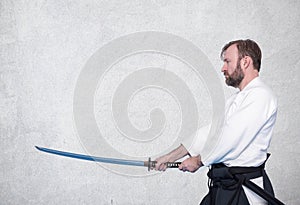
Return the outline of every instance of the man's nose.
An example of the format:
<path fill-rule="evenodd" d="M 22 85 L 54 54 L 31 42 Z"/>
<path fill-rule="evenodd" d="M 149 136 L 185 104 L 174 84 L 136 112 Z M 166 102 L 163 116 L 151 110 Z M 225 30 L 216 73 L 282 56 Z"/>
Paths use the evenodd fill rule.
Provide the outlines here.
<path fill-rule="evenodd" d="M 227 71 L 227 67 L 226 64 L 224 64 L 221 69 L 222 72 Z"/>

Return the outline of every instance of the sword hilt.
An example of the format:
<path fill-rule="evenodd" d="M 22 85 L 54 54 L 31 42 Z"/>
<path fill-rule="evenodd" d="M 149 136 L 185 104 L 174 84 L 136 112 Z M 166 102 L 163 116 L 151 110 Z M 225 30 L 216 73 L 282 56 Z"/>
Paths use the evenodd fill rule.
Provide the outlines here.
<path fill-rule="evenodd" d="M 149 158 L 147 163 L 145 163 L 145 167 L 146 166 L 148 167 L 148 171 L 150 171 L 153 167 L 154 169 L 157 162 L 155 161 L 151 161 L 151 158 Z M 168 167 L 166 168 L 178 168 L 181 163 L 182 162 L 167 162 L 164 164 Z"/>

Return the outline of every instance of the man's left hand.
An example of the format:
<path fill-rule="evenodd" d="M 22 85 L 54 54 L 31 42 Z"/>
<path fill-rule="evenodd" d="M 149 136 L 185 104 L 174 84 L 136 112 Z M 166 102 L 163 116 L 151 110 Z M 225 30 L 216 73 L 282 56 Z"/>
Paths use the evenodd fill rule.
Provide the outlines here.
<path fill-rule="evenodd" d="M 182 162 L 179 166 L 179 169 L 183 171 L 195 172 L 196 171 L 202 166 L 204 165 L 202 164 L 200 155 L 199 155 L 197 156 L 196 156 L 188 158 Z"/>

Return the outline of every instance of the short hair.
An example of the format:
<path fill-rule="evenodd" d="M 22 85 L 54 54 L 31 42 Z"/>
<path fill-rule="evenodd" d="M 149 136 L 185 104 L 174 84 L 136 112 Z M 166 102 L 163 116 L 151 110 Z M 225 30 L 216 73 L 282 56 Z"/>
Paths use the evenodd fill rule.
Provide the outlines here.
<path fill-rule="evenodd" d="M 261 50 L 256 42 L 252 40 L 248 39 L 244 40 L 238 40 L 232 41 L 228 43 L 222 48 L 221 55 L 221 59 L 223 59 L 223 55 L 226 50 L 232 45 L 236 45 L 239 53 L 239 58 L 241 59 L 246 56 L 252 57 L 251 58 L 253 62 L 253 65 L 256 70 L 260 71 L 261 61 L 262 57 L 262 53 Z"/>

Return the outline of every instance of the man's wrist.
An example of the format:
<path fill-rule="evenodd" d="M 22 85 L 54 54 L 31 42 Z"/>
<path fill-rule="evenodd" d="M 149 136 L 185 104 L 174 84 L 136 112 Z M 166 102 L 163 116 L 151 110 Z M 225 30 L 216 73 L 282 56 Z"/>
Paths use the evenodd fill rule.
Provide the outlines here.
<path fill-rule="evenodd" d="M 196 156 L 198 157 L 198 166 L 200 167 L 204 166 L 201 160 L 201 156 L 200 155 Z"/>

